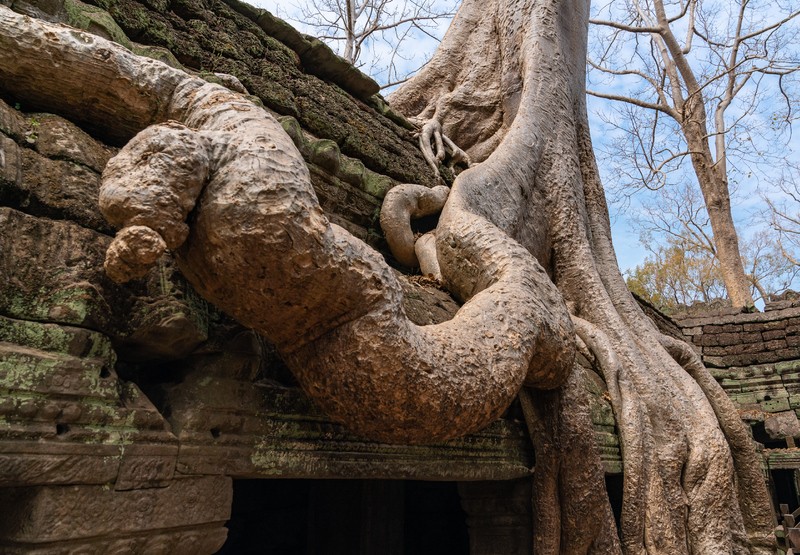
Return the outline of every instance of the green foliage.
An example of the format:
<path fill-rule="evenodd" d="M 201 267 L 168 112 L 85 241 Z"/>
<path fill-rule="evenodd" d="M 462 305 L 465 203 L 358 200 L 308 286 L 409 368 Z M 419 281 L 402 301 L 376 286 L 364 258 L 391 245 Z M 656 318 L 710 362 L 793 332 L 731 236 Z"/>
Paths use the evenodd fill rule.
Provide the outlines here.
<path fill-rule="evenodd" d="M 689 305 L 698 300 L 705 302 L 725 297 L 725 289 L 717 259 L 706 252 L 678 239 L 672 238 L 665 244 L 652 249 L 652 255 L 646 259 L 644 263 L 626 273 L 626 282 L 630 290 L 668 314 L 673 312 L 681 305 Z"/>
<path fill-rule="evenodd" d="M 642 239 L 652 254 L 640 265 L 625 272 L 627 286 L 633 292 L 667 314 L 673 313 L 682 306 L 689 306 L 696 301 L 707 302 L 728 298 L 717 259 L 712 252 L 686 237 L 670 236 L 663 245 L 655 245 L 651 235 Z M 755 300 L 767 300 L 770 295 L 781 293 L 791 286 L 798 274 L 798 267 L 782 253 L 774 235 L 764 231 L 753 234 L 742 246 L 744 268 Z"/>

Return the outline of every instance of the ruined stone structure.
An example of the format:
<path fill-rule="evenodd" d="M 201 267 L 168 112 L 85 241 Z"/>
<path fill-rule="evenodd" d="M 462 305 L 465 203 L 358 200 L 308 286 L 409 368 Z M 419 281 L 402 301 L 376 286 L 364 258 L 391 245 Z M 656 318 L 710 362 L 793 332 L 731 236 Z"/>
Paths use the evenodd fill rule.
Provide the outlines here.
<path fill-rule="evenodd" d="M 100 173 L 126 137 L 123 131 L 99 127 L 82 129 L 25 98 L 14 97 L 0 84 L 0 516 L 0 550 L 4 553 L 186 553 L 243 552 L 251 546 L 270 552 L 522 554 L 531 552 L 531 480 L 536 461 L 519 402 L 487 429 L 464 438 L 427 446 L 390 445 L 362 439 L 329 420 L 309 402 L 270 345 L 201 299 L 180 275 L 168 254 L 143 278 L 122 286 L 106 277 L 102 262 L 114 231 L 100 215 L 97 200 Z M 67 23 L 251 95 L 277 116 L 305 159 L 317 195 L 328 217 L 390 258 L 377 221 L 385 192 L 398 183 L 438 184 L 413 138 L 412 127 L 376 96 L 377 86 L 314 40 L 304 37 L 271 15 L 234 0 L 106 0 L 2 1 L 18 12 Z M 760 313 L 658 320 L 663 331 L 692 340 L 762 442 L 777 501 L 796 507 L 798 458 L 792 441 L 800 432 L 794 412 L 800 404 L 792 387 L 800 368 L 800 307 Z M 613 504 L 620 505 L 622 465 L 614 420 L 606 389 L 590 352 L 577 355 L 585 371 L 592 420 Z M 419 325 L 449 320 L 459 307 L 453 298 L 421 279 L 401 277 L 408 316 Z"/>
<path fill-rule="evenodd" d="M 793 511 L 800 506 L 800 474 L 800 451 L 796 450 L 795 438 L 800 437 L 800 424 L 797 419 L 800 409 L 800 306 L 794 301 L 781 301 L 767 304 L 763 313 L 736 313 L 730 309 L 683 315 L 675 319 L 686 339 L 692 342 L 706 364 L 728 394 L 738 405 L 743 419 L 750 424 L 755 440 L 762 444 L 766 468 L 771 474 L 775 502 L 788 504 Z"/>

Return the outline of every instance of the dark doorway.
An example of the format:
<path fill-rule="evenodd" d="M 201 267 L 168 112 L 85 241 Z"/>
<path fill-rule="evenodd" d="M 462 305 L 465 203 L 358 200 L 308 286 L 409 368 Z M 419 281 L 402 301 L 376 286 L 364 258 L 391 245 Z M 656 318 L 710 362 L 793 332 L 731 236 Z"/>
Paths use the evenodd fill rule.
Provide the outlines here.
<path fill-rule="evenodd" d="M 789 511 L 793 513 L 799 506 L 795 470 L 789 469 L 770 469 L 772 491 L 774 507 L 780 507 L 781 503 L 789 506 Z"/>
<path fill-rule="evenodd" d="M 361 480 L 235 480 L 231 519 L 228 523 L 229 538 L 219 553 L 226 555 L 434 555 L 468 555 L 469 549 L 466 516 L 461 506 L 456 483 L 447 482 Z"/>
<path fill-rule="evenodd" d="M 405 485 L 405 548 L 404 553 L 408 555 L 421 554 L 467 555 L 469 551 L 469 543 L 466 516 L 461 506 L 456 484 L 451 482 L 430 482 L 408 481 Z"/>
<path fill-rule="evenodd" d="M 623 474 L 606 474 L 605 479 L 606 488 L 610 504 L 617 528 L 618 532 L 621 530 L 621 516 L 623 500 Z"/>

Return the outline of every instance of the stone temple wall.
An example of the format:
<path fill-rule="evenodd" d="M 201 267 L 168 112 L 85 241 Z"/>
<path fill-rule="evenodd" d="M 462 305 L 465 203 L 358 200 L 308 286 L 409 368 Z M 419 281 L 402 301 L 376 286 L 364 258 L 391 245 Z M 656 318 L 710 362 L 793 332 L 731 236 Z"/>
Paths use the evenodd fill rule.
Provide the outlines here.
<path fill-rule="evenodd" d="M 793 510 L 800 506 L 800 450 L 795 447 L 800 435 L 800 334 L 800 304 L 795 301 L 781 301 L 766 304 L 764 312 L 744 313 L 729 309 L 673 317 L 687 341 L 693 344 L 707 366 L 729 396 L 738 406 L 743 419 L 751 426 L 754 439 L 762 445 L 765 464 L 776 504 L 785 503 Z"/>

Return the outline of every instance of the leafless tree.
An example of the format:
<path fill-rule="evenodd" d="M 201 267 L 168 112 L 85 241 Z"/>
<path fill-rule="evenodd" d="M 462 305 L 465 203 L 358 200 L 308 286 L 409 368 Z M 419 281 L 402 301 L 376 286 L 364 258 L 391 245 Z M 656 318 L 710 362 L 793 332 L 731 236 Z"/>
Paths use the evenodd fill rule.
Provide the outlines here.
<path fill-rule="evenodd" d="M 798 173 L 800 169 L 796 164 L 788 164 L 777 181 L 775 194 L 761 194 L 766 206 L 761 214 L 762 218 L 777 235 L 777 243 L 783 255 L 795 265 L 800 267 L 800 258 L 797 254 L 800 249 L 800 181 L 798 181 Z"/>
<path fill-rule="evenodd" d="M 405 80 L 409 72 L 404 70 L 404 63 L 412 61 L 415 55 L 410 48 L 400 48 L 403 44 L 421 35 L 430 37 L 438 41 L 437 29 L 454 15 L 458 0 L 299 0 L 292 7 L 281 11 L 282 16 L 312 28 L 317 36 L 332 45 L 340 55 L 355 65 L 365 66 L 369 73 L 375 75 L 385 87 L 395 85 Z M 425 60 L 421 59 L 411 71 L 416 70 Z M 363 56 L 369 50 L 369 56 Z"/>
<path fill-rule="evenodd" d="M 589 94 L 620 103 L 619 110 L 605 120 L 617 129 L 610 146 L 615 156 L 624 155 L 618 186 L 635 189 L 663 187 L 688 160 L 703 196 L 713 234 L 713 243 L 729 295 L 736 307 L 753 305 L 746 274 L 742 265 L 739 244 L 731 212 L 729 181 L 737 171 L 748 175 L 754 163 L 770 156 L 754 147 L 759 134 L 772 136 L 772 142 L 794 117 L 797 72 L 800 67 L 797 44 L 799 10 L 791 1 L 736 0 L 730 3 L 711 0 L 623 0 L 596 7 L 593 29 Z"/>
<path fill-rule="evenodd" d="M 689 304 L 696 300 L 707 302 L 713 299 L 726 297 L 722 272 L 710 227 L 710 219 L 698 190 L 691 184 L 684 181 L 675 186 L 661 188 L 650 198 L 642 202 L 641 211 L 632 220 L 633 227 L 642 235 L 641 243 L 650 253 L 645 262 L 628 273 L 628 284 L 636 276 L 639 282 L 652 281 L 653 298 L 665 298 L 665 309 L 677 304 Z M 760 228 L 742 241 L 742 261 L 750 295 L 756 300 L 764 300 L 791 287 L 800 270 L 797 264 L 797 245 L 785 242 L 778 228 L 773 226 Z"/>

